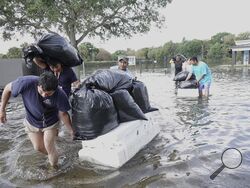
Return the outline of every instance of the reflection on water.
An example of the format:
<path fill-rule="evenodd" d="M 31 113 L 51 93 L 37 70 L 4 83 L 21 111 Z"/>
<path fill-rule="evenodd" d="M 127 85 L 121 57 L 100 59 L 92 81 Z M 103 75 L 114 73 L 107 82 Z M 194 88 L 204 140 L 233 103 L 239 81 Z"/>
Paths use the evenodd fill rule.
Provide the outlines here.
<path fill-rule="evenodd" d="M 22 120 L 24 116 L 24 110 L 20 99 L 12 100 L 8 108 L 8 123 L 0 128 L 0 187 L 107 187 L 229 187 L 248 187 L 250 175 L 250 115 L 250 68 L 214 67 L 213 72 L 213 81 L 209 100 L 203 100 L 196 97 L 179 97 L 174 94 L 174 84 L 172 80 L 173 74 L 169 73 L 165 75 L 163 71 L 139 74 L 136 76 L 147 85 L 152 105 L 161 109 L 157 122 L 161 128 L 160 134 L 133 158 L 121 168 L 117 170 L 104 168 L 100 169 L 87 163 L 78 161 L 77 153 L 81 146 L 81 141 L 70 141 L 66 130 L 62 130 L 58 139 L 57 145 L 61 154 L 59 162 L 60 168 L 56 170 L 49 169 L 47 157 L 34 151 L 24 131 Z M 220 158 L 223 150 L 230 147 L 236 147 L 243 153 L 243 164 L 238 168 L 233 170 L 225 169 L 213 182 L 209 177 L 221 163 Z"/>

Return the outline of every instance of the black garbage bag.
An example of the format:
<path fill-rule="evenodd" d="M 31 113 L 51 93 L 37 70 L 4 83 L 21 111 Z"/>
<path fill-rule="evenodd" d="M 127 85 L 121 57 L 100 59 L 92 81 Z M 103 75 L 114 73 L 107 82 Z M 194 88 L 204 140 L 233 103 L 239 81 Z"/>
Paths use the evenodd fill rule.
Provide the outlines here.
<path fill-rule="evenodd" d="M 33 58 L 36 57 L 41 57 L 43 53 L 42 49 L 38 46 L 34 44 L 35 45 L 32 45 L 22 48 L 22 56 L 25 60 L 26 65 L 28 69 L 32 69 L 31 68 L 33 65 Z"/>
<path fill-rule="evenodd" d="M 87 88 L 95 88 L 103 90 L 109 93 L 113 92 L 116 90 L 124 89 L 129 90 L 132 88 L 132 78 L 125 73 L 125 72 L 113 70 L 111 69 L 105 69 L 103 70 L 98 70 L 96 71 L 86 79 L 83 83 Z"/>
<path fill-rule="evenodd" d="M 22 70 L 23 76 L 29 75 L 33 75 L 40 76 L 40 73 L 41 75 L 44 71 L 44 70 L 37 66 L 35 63 L 27 64 L 27 62 L 23 62 L 22 65 Z"/>
<path fill-rule="evenodd" d="M 188 81 L 183 81 L 179 82 L 179 88 L 184 89 L 194 89 L 198 87 L 197 85 L 197 81 L 195 80 L 186 80 Z"/>
<path fill-rule="evenodd" d="M 131 94 L 133 98 L 136 103 L 141 109 L 144 113 L 150 112 L 158 110 L 159 109 L 151 107 L 149 100 L 148 93 L 147 89 L 143 82 L 137 80 L 133 80 L 133 85 L 132 89 Z"/>
<path fill-rule="evenodd" d="M 118 122 L 117 113 L 111 96 L 105 92 L 100 90 L 94 89 L 88 89 L 83 87 L 78 90 L 74 91 L 74 92 L 71 98 L 72 112 L 72 123 L 73 127 L 76 131 L 75 138 L 80 140 L 84 140 L 96 138 L 98 136 L 106 133 L 118 126 Z"/>
<path fill-rule="evenodd" d="M 73 67 L 79 65 L 81 65 L 83 61 L 78 52 L 67 40 L 58 34 L 54 33 L 44 34 L 38 41 L 37 44 L 42 50 L 42 57 L 46 60 L 50 59 L 54 59 L 66 66 Z"/>
<path fill-rule="evenodd" d="M 189 73 L 188 71 L 184 71 L 180 72 L 175 76 L 173 80 L 176 81 L 185 81 Z M 190 79 L 195 79 L 195 75 L 193 73 Z"/>
<path fill-rule="evenodd" d="M 118 90 L 110 94 L 114 102 L 118 115 L 118 119 L 119 123 L 126 122 L 134 120 L 142 119 L 143 120 L 147 120 L 146 116 L 144 114 L 138 105 L 137 105 L 132 97 L 127 90 Z"/>

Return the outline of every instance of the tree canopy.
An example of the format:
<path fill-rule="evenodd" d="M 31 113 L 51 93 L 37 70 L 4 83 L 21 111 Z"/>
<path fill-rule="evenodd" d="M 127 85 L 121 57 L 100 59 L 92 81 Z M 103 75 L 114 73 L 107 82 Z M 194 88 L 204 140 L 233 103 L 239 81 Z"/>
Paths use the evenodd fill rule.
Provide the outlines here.
<path fill-rule="evenodd" d="M 94 61 L 94 57 L 98 54 L 99 50 L 98 48 L 97 48 L 92 44 L 88 42 L 84 42 L 86 43 L 81 43 L 78 47 L 79 52 L 82 57 L 85 57 L 83 58 L 90 61 Z"/>
<path fill-rule="evenodd" d="M 111 60 L 111 52 L 110 54 L 107 50 L 100 48 L 99 51 L 96 56 L 96 60 L 99 61 L 106 61 Z"/>
<path fill-rule="evenodd" d="M 8 58 L 21 58 L 22 57 L 22 53 L 21 49 L 16 47 L 13 47 L 9 49 L 7 55 Z"/>
<path fill-rule="evenodd" d="M 22 34 L 29 33 L 35 37 L 43 32 L 57 32 L 65 34 L 68 38 L 73 46 L 77 47 L 84 38 L 98 36 L 102 39 L 107 39 L 113 36 L 118 37 L 129 37 L 137 33 L 144 33 L 149 31 L 151 26 L 153 23 L 159 28 L 163 26 L 165 19 L 158 11 L 173 0 L 90 0 L 35 0 L 0 0 L 0 28 L 3 29 L 3 39 L 11 39 L 17 31 Z"/>

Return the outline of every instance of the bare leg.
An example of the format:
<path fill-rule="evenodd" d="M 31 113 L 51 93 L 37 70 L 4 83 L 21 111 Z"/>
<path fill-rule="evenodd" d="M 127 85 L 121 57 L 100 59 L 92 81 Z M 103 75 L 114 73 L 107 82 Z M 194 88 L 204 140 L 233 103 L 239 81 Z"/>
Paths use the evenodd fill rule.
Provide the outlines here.
<path fill-rule="evenodd" d="M 55 129 L 50 129 L 45 131 L 44 134 L 43 141 L 44 139 L 44 144 L 48 154 L 48 158 L 51 165 L 51 166 L 55 167 L 57 166 L 58 158 L 58 153 L 55 146 L 55 141 L 58 133 L 58 129 L 54 128 Z"/>
<path fill-rule="evenodd" d="M 203 96 L 202 92 L 203 91 L 199 89 L 198 91 L 199 93 L 199 97 L 202 97 Z"/>
<path fill-rule="evenodd" d="M 207 98 L 209 97 L 209 85 L 205 85 L 205 86 L 202 92 L 203 96 Z"/>
<path fill-rule="evenodd" d="M 43 132 L 29 132 L 28 135 L 32 143 L 35 150 L 38 151 L 43 152 L 41 153 L 47 154 L 47 152 L 44 145 L 43 136 Z"/>

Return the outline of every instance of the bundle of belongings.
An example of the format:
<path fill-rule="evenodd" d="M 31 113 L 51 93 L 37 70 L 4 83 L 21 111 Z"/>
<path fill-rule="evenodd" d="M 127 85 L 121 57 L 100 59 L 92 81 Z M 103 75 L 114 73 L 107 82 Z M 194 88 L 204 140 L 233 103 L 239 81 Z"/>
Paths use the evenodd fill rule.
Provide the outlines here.
<path fill-rule="evenodd" d="M 25 58 L 25 63 L 23 67 L 23 69 L 24 75 L 28 75 L 30 74 L 35 75 L 39 75 L 38 69 L 36 64 L 32 63 L 34 57 L 40 57 L 46 61 L 47 62 L 51 60 L 55 60 L 65 66 L 72 67 L 82 64 L 83 60 L 76 49 L 64 38 L 58 34 L 56 33 L 51 33 L 43 35 L 36 43 L 35 43 L 29 46 L 22 49 L 23 55 L 24 60 Z"/>
<path fill-rule="evenodd" d="M 72 123 L 76 132 L 75 138 L 79 140 L 86 140 L 95 138 L 100 135 L 104 134 L 119 126 L 119 123 L 141 119 L 139 120 L 147 120 L 144 114 L 145 113 L 157 110 L 156 108 L 152 108 L 150 104 L 146 86 L 142 82 L 134 80 L 123 71 L 108 69 L 106 70 L 98 70 L 84 80 L 80 88 L 74 91 L 70 99 L 72 107 Z"/>
<path fill-rule="evenodd" d="M 191 78 L 188 80 L 186 80 L 186 79 L 189 74 L 189 72 L 187 71 L 181 71 L 183 72 L 179 72 L 174 78 L 174 81 L 178 81 L 178 88 L 185 89 L 193 89 L 197 88 L 197 82 L 194 74 L 192 74 Z"/>

